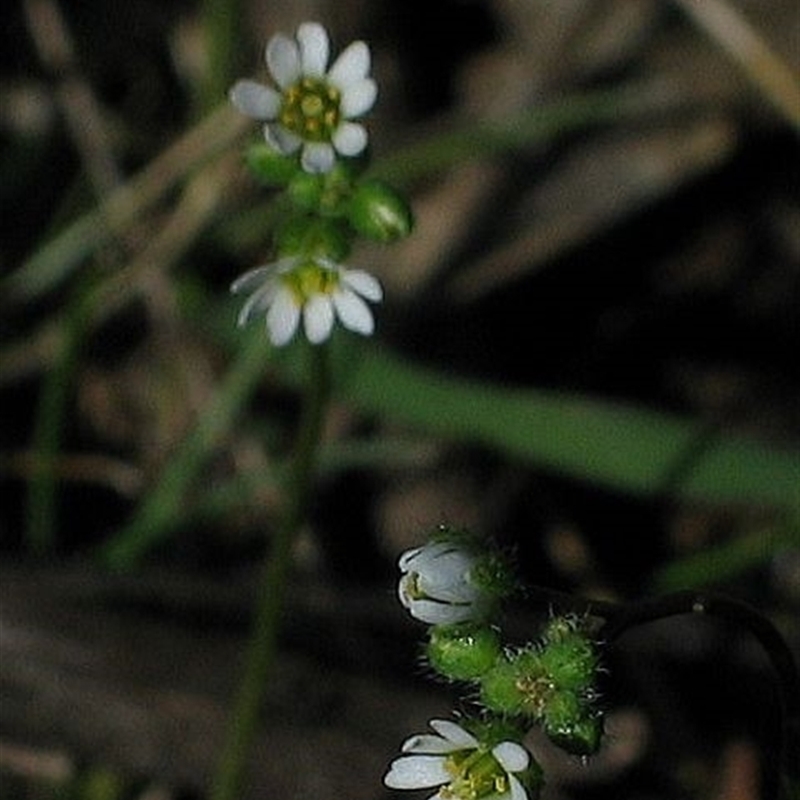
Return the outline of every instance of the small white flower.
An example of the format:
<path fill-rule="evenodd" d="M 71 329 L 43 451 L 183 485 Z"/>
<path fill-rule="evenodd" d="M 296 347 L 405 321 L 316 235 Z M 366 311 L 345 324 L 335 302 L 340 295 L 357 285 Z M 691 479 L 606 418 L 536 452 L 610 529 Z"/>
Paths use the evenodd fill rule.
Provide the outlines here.
<path fill-rule="evenodd" d="M 443 541 L 436 541 L 405 552 L 398 561 L 402 575 L 398 587 L 399 599 L 414 617 L 429 624 L 452 624 L 475 620 L 483 615 L 486 610 L 489 598 L 485 590 L 473 581 L 478 558 L 455 543 Z"/>
<path fill-rule="evenodd" d="M 522 782 L 527 776 L 523 775 L 531 765 L 530 755 L 524 747 L 515 741 L 504 741 L 491 747 L 479 741 L 476 737 L 454 722 L 445 720 L 433 720 L 429 723 L 435 734 L 422 734 L 411 737 L 402 745 L 403 756 L 393 761 L 384 779 L 385 786 L 395 789 L 415 789 L 441 787 L 428 800 L 528 800 L 528 794 Z"/>
<path fill-rule="evenodd" d="M 378 280 L 365 271 L 346 268 L 322 257 L 291 256 L 246 272 L 232 284 L 230 291 L 250 293 L 239 314 L 238 323 L 241 327 L 258 315 L 266 312 L 266 323 L 270 338 L 274 345 L 281 346 L 289 342 L 295 335 L 302 317 L 305 334 L 311 343 L 320 344 L 330 336 L 336 318 L 349 330 L 370 336 L 375 328 L 372 313 L 365 300 L 378 303 L 382 298 L 382 290 Z"/>
<path fill-rule="evenodd" d="M 282 154 L 289 155 L 302 148 L 301 163 L 304 170 L 311 173 L 326 172 L 333 167 L 337 152 L 344 156 L 356 156 L 366 148 L 367 132 L 363 125 L 353 121 L 371 109 L 377 96 L 377 84 L 368 76 L 371 61 L 369 48 L 362 40 L 351 43 L 327 70 L 330 44 L 326 29 L 318 23 L 306 22 L 299 26 L 294 40 L 278 33 L 269 40 L 264 56 L 276 88 L 266 86 L 251 80 L 239 80 L 230 91 L 230 99 L 239 111 L 253 118 L 265 121 L 264 132 L 267 142 Z"/>

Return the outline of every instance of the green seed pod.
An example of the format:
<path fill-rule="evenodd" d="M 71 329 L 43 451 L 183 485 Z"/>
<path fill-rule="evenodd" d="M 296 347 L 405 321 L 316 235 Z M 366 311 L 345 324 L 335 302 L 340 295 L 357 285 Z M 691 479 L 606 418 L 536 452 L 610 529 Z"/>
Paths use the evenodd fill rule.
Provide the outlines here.
<path fill-rule="evenodd" d="M 490 669 L 500 655 L 500 641 L 498 633 L 492 628 L 468 623 L 457 625 L 441 625 L 432 627 L 427 648 L 427 657 L 432 667 L 445 677 L 456 680 L 471 680 L 478 679 Z"/>
<path fill-rule="evenodd" d="M 252 145 L 246 150 L 245 159 L 247 166 L 259 182 L 263 185 L 276 188 L 286 186 L 297 173 L 303 173 L 296 157 L 283 155 L 262 141 Z"/>
<path fill-rule="evenodd" d="M 369 180 L 358 184 L 353 192 L 348 206 L 347 215 L 352 227 L 365 238 L 386 243 L 405 237 L 410 233 L 413 226 L 412 212 L 404 199 L 386 184 L 375 180 Z"/>

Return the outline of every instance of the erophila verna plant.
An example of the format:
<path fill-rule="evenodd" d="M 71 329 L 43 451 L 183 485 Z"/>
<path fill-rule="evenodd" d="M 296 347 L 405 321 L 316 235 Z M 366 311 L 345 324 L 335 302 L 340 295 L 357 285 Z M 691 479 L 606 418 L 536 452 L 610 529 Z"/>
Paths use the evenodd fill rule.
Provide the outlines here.
<path fill-rule="evenodd" d="M 266 46 L 265 58 L 274 86 L 267 86 L 249 79 L 236 82 L 229 95 L 238 111 L 263 122 L 264 142 L 250 148 L 246 162 L 256 178 L 269 187 L 283 190 L 283 218 L 274 234 L 276 259 L 244 274 L 232 283 L 232 291 L 249 294 L 239 316 L 240 326 L 265 313 L 269 337 L 277 347 L 292 340 L 302 321 L 304 334 L 310 343 L 319 344 L 330 338 L 336 319 L 348 330 L 367 336 L 374 332 L 373 314 L 368 304 L 382 301 L 382 288 L 376 278 L 364 270 L 344 266 L 357 236 L 386 243 L 406 236 L 412 230 L 412 212 L 400 195 L 384 183 L 363 177 L 369 134 L 359 119 L 372 108 L 377 96 L 377 85 L 370 75 L 370 50 L 363 41 L 352 42 L 328 68 L 330 49 L 328 33 L 320 23 L 306 22 L 299 26 L 293 39 L 277 33 Z"/>
<path fill-rule="evenodd" d="M 279 33 L 269 40 L 265 53 L 270 85 L 242 79 L 230 90 L 230 100 L 240 112 L 263 123 L 263 139 L 247 148 L 246 163 L 256 180 L 274 193 L 278 212 L 272 233 L 273 251 L 266 263 L 246 272 L 233 282 L 231 289 L 246 296 L 237 319 L 240 327 L 264 314 L 268 339 L 278 348 L 297 338 L 311 346 L 297 351 L 309 366 L 295 448 L 286 476 L 281 518 L 272 534 L 243 675 L 210 800 L 239 800 L 248 756 L 258 725 L 267 676 L 277 648 L 277 635 L 295 536 L 305 518 L 330 381 L 327 347 L 338 323 L 347 331 L 369 337 L 375 330 L 372 305 L 382 301 L 382 287 L 374 276 L 347 263 L 359 238 L 390 244 L 412 232 L 412 213 L 404 198 L 391 187 L 370 177 L 368 170 L 368 134 L 363 119 L 378 97 L 368 45 L 358 40 L 331 60 L 329 33 L 317 22 L 304 22 L 291 37 Z M 545 591 L 519 587 L 509 560 L 470 534 L 442 528 L 426 544 L 402 554 L 398 598 L 412 616 L 429 626 L 424 656 L 434 673 L 465 690 L 461 706 L 475 710 L 456 720 L 432 719 L 430 732 L 407 738 L 383 780 L 388 788 L 437 790 L 430 800 L 536 800 L 546 778 L 524 741 L 532 727 L 539 727 L 556 746 L 585 759 L 600 749 L 604 729 L 598 689 L 602 648 L 630 627 L 675 614 L 704 613 L 735 619 L 760 641 L 775 667 L 786 695 L 784 719 L 800 717 L 797 672 L 785 643 L 766 619 L 733 600 L 687 593 L 625 606 L 576 600 Z M 523 643 L 505 641 L 500 621 L 505 604 L 539 594 L 543 610 L 553 609 L 546 624 Z"/>
<path fill-rule="evenodd" d="M 539 725 L 553 742 L 571 754 L 589 756 L 599 749 L 602 733 L 602 713 L 598 704 L 597 675 L 600 665 L 596 643 L 589 631 L 586 618 L 573 614 L 553 616 L 535 638 L 523 645 L 504 643 L 498 622 L 502 601 L 513 597 L 519 588 L 508 560 L 466 532 L 440 528 L 426 545 L 405 552 L 400 559 L 399 599 L 413 617 L 429 625 L 425 654 L 428 665 L 442 678 L 464 684 L 466 703 L 476 708 L 476 715 L 460 722 L 434 720 L 429 723 L 437 735 L 417 735 L 402 744 L 403 755 L 393 762 L 383 781 L 390 788 L 411 789 L 439 787 L 435 800 L 534 800 L 545 782 L 542 770 L 521 742 L 532 726 Z"/>
<path fill-rule="evenodd" d="M 266 675 L 275 655 L 279 620 L 294 538 L 305 516 L 329 385 L 327 347 L 337 322 L 348 331 L 369 337 L 375 328 L 371 305 L 381 301 L 384 293 L 378 280 L 367 271 L 346 265 L 354 244 L 360 238 L 388 244 L 411 233 L 413 221 L 409 205 L 393 188 L 366 175 L 368 133 L 361 119 L 372 107 L 377 97 L 377 83 L 370 77 L 371 55 L 366 43 L 354 41 L 330 64 L 330 39 L 325 27 L 315 22 L 303 22 L 292 38 L 280 33 L 269 39 L 265 54 L 271 85 L 240 79 L 230 91 L 230 100 L 240 112 L 263 122 L 263 140 L 249 146 L 245 162 L 258 182 L 277 194 L 277 222 L 272 233 L 274 254 L 266 264 L 247 271 L 232 283 L 232 292 L 247 294 L 238 317 L 239 327 L 264 314 L 268 336 L 274 346 L 284 346 L 298 335 L 312 346 L 304 355 L 309 365 L 302 413 L 293 457 L 287 473 L 282 517 L 274 533 L 259 595 L 255 624 L 228 735 L 211 791 L 212 800 L 239 800 L 248 754 L 257 728 Z"/>

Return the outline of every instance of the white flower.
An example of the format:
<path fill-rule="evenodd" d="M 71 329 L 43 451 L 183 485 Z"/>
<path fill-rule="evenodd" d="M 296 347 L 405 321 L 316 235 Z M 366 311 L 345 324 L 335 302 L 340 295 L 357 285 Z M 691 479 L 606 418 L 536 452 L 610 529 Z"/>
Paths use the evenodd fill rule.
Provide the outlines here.
<path fill-rule="evenodd" d="M 266 323 L 271 341 L 277 346 L 287 344 L 296 332 L 302 315 L 305 334 L 310 342 L 317 345 L 329 338 L 336 317 L 346 329 L 369 336 L 375 328 L 372 313 L 364 298 L 374 303 L 382 300 L 382 290 L 378 280 L 365 271 L 346 268 L 322 257 L 289 256 L 269 265 L 258 267 L 243 274 L 231 286 L 232 292 L 250 292 L 239 314 L 238 323 L 241 327 L 258 315 L 266 312 Z"/>
<path fill-rule="evenodd" d="M 362 124 L 351 121 L 370 110 L 377 96 L 377 85 L 368 75 L 371 61 L 369 47 L 362 41 L 353 42 L 341 53 L 328 70 L 329 38 L 324 26 L 307 21 L 298 27 L 295 40 L 280 33 L 272 37 L 266 47 L 266 62 L 277 89 L 249 80 L 237 81 L 230 93 L 231 102 L 244 114 L 266 122 L 264 132 L 267 142 L 282 154 L 291 154 L 302 148 L 301 163 L 304 170 L 313 173 L 329 171 L 334 166 L 336 152 L 344 156 L 356 156 L 366 148 L 367 132 Z"/>
<path fill-rule="evenodd" d="M 442 787 L 428 800 L 528 800 L 528 794 L 519 775 L 526 772 L 531 764 L 531 758 L 525 747 L 514 741 L 504 741 L 491 747 L 482 743 L 474 736 L 456 723 L 445 720 L 433 720 L 429 723 L 435 734 L 422 734 L 411 737 L 402 746 L 403 753 L 408 754 L 393 761 L 384 779 L 386 787 L 397 789 L 413 789 Z M 521 775 L 524 781 L 529 776 Z"/>
<path fill-rule="evenodd" d="M 478 558 L 455 543 L 442 541 L 435 541 L 405 552 L 399 559 L 399 567 L 402 574 L 398 588 L 399 599 L 414 617 L 429 624 L 452 624 L 478 619 L 485 612 L 489 598 L 485 590 L 473 581 Z"/>

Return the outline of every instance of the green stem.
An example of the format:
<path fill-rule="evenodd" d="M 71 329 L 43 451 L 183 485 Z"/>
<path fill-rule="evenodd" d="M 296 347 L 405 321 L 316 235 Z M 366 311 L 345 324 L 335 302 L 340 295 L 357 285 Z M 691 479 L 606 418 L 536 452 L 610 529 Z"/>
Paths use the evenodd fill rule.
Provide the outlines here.
<path fill-rule="evenodd" d="M 285 588 L 291 565 L 292 544 L 305 515 L 329 386 L 325 347 L 311 347 L 309 383 L 289 477 L 283 517 L 273 536 L 259 587 L 253 632 L 249 644 L 243 677 L 236 697 L 231 724 L 210 795 L 210 800 L 238 800 L 245 777 L 249 753 L 257 731 L 259 717 L 269 672 L 276 655 L 278 634 Z"/>
<path fill-rule="evenodd" d="M 78 355 L 86 333 L 86 303 L 87 293 L 83 287 L 79 287 L 65 314 L 58 354 L 52 369 L 43 375 L 41 393 L 38 403 L 32 446 L 34 461 L 27 496 L 26 543 L 31 552 L 38 557 L 52 555 L 56 544 L 58 484 L 56 464 L 62 443 L 67 404 L 73 384 Z"/>

